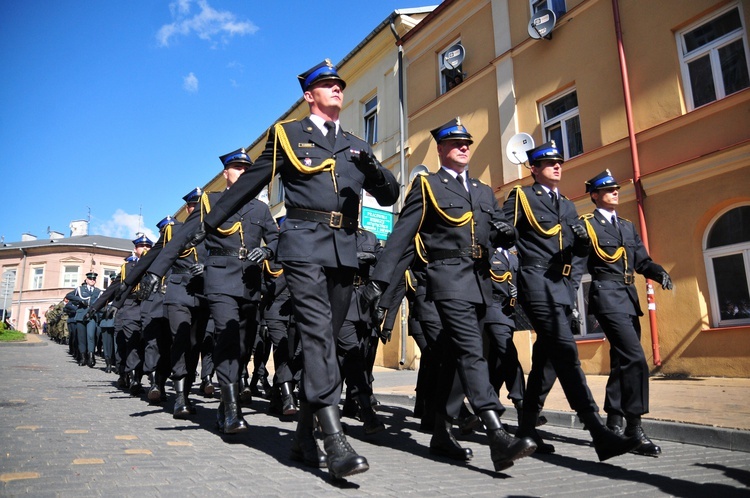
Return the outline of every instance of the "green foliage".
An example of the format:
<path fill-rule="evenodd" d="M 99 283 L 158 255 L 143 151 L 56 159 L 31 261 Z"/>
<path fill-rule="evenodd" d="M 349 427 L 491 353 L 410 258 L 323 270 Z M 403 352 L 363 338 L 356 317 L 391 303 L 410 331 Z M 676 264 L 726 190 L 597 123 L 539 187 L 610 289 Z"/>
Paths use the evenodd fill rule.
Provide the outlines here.
<path fill-rule="evenodd" d="M 0 322 L 0 342 L 21 341 L 26 341 L 26 335 L 22 332 L 14 330 L 7 329 L 6 324 Z"/>

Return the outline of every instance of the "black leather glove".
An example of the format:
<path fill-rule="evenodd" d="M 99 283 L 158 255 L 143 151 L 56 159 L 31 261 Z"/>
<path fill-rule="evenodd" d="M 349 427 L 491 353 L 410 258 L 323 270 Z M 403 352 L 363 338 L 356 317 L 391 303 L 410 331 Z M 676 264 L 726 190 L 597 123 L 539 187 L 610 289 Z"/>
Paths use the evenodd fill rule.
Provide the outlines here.
<path fill-rule="evenodd" d="M 385 344 L 391 340 L 392 334 L 392 329 L 388 328 L 386 328 L 380 329 L 378 326 L 377 331 L 378 329 L 378 335 L 382 343 Z"/>
<path fill-rule="evenodd" d="M 189 267 L 189 274 L 192 276 L 199 276 L 203 274 L 204 272 L 204 265 L 199 263 L 196 263 Z"/>
<path fill-rule="evenodd" d="M 107 310 L 105 311 L 104 316 L 105 319 L 114 319 L 116 316 L 118 309 L 117 307 L 113 306 L 109 306 Z"/>
<path fill-rule="evenodd" d="M 515 231 L 513 226 L 504 221 L 500 220 L 493 220 L 490 222 L 500 235 L 507 238 L 515 237 Z"/>
<path fill-rule="evenodd" d="M 247 258 L 248 261 L 254 264 L 260 264 L 264 261 L 270 258 L 273 254 L 272 250 L 267 247 L 255 247 L 248 253 Z"/>
<path fill-rule="evenodd" d="M 373 321 L 376 321 L 376 318 L 378 307 L 383 291 L 378 283 L 374 281 L 370 281 L 366 285 L 360 296 L 360 304 L 363 311 L 369 310 Z M 377 321 L 378 326 L 381 321 Z"/>
<path fill-rule="evenodd" d="M 184 250 L 189 249 L 195 247 L 201 243 L 206 238 L 207 234 L 205 224 L 201 222 L 198 228 L 187 240 L 184 245 L 182 249 Z"/>
<path fill-rule="evenodd" d="M 583 241 L 588 241 L 589 237 L 588 233 L 585 227 L 580 223 L 575 223 L 571 225 L 571 229 L 573 232 L 575 237 Z"/>
<path fill-rule="evenodd" d="M 377 259 L 376 255 L 374 253 L 366 252 L 357 252 L 357 258 L 360 262 L 365 263 L 372 264 L 370 263 L 375 263 Z"/>
<path fill-rule="evenodd" d="M 125 294 L 128 290 L 129 286 L 123 281 L 121 281 L 115 293 L 114 299 L 112 300 L 117 301 L 118 301 L 124 293 Z"/>
<path fill-rule="evenodd" d="M 672 290 L 673 288 L 673 283 L 669 275 L 666 271 L 662 271 L 664 272 L 661 272 L 661 281 L 662 289 L 667 290 Z"/>
<path fill-rule="evenodd" d="M 96 312 L 95 311 L 93 308 L 89 308 L 84 315 L 83 319 L 85 320 L 83 321 L 91 321 L 94 317 Z"/>
<path fill-rule="evenodd" d="M 352 159 L 358 164 L 365 175 L 369 180 L 373 180 L 377 183 L 382 183 L 384 179 L 384 175 L 380 168 L 380 164 L 374 156 L 370 155 L 367 151 L 351 149 Z"/>
<path fill-rule="evenodd" d="M 156 290 L 160 280 L 158 276 L 152 273 L 148 272 L 145 273 L 140 282 L 138 291 L 136 293 L 136 298 L 139 300 L 144 301 L 148 299 L 152 293 Z"/>
<path fill-rule="evenodd" d="M 515 285 L 509 282 L 509 293 L 511 298 L 517 298 L 518 293 L 517 288 Z"/>

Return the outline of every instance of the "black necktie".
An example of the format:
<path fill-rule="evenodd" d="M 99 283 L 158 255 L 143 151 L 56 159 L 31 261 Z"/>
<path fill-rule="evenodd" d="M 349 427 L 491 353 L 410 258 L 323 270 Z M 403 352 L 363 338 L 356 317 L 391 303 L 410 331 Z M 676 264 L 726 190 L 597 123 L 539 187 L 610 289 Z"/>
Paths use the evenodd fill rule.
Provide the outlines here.
<path fill-rule="evenodd" d="M 466 189 L 466 187 L 464 183 L 463 176 L 460 174 L 459 173 L 456 177 L 456 178 L 458 182 L 465 191 Z"/>
<path fill-rule="evenodd" d="M 557 194 L 554 191 L 550 190 L 549 193 L 553 206 L 556 211 L 559 211 L 559 202 Z"/>
<path fill-rule="evenodd" d="M 331 146 L 334 147 L 336 140 L 336 127 L 335 122 L 331 121 L 326 121 L 325 126 L 328 130 L 326 136 Z"/>

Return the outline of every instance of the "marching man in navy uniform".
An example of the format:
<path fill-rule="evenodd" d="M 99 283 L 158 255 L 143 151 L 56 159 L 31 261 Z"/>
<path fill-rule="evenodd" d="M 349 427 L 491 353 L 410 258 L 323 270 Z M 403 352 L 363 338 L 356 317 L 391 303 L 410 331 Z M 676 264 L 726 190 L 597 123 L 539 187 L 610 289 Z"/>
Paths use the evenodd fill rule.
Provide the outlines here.
<path fill-rule="evenodd" d="M 336 353 L 336 337 L 347 312 L 358 262 L 356 254 L 356 236 L 361 190 L 366 190 L 383 206 L 393 205 L 399 197 L 399 185 L 394 176 L 378 162 L 367 142 L 343 130 L 339 122 L 346 83 L 328 59 L 297 77 L 311 115 L 300 120 L 276 123 L 269 131 L 265 149 L 253 166 L 212 209 L 205 219 L 205 230 L 214 230 L 249 199 L 253 198 L 279 173 L 285 191 L 286 220 L 281 229 L 277 258 L 282 265 L 292 297 L 294 315 L 301 341 L 304 359 L 300 418 L 291 456 L 313 466 L 321 465 L 313 433 L 313 412 L 316 416 L 325 436 L 326 464 L 333 479 L 341 478 L 369 470 L 367 460 L 356 453 L 346 440 L 339 418 L 338 405 L 342 383 Z M 194 243 L 206 236 L 199 230 L 192 239 Z"/>
<path fill-rule="evenodd" d="M 588 258 L 588 271 L 592 278 L 589 294 L 589 313 L 596 317 L 610 343 L 610 358 L 611 368 L 606 390 L 604 409 L 607 413 L 607 426 L 617 432 L 624 430 L 624 435 L 638 438 L 643 443 L 633 452 L 644 455 L 657 457 L 662 450 L 646 436 L 641 425 L 641 416 L 649 412 L 649 367 L 640 341 L 641 331 L 639 316 L 643 316 L 634 282 L 634 274 L 638 273 L 661 284 L 664 289 L 673 289 L 672 281 L 665 269 L 652 261 L 632 222 L 617 216 L 616 209 L 619 203 L 619 191 L 620 187 L 609 171 L 605 170 L 586 183 L 586 190 L 596 207 L 593 213 L 582 216 L 592 242 Z M 623 427 L 623 416 L 628 425 Z"/>
<path fill-rule="evenodd" d="M 518 231 L 517 247 L 519 255 L 518 290 L 519 299 L 537 335 L 532 352 L 532 367 L 528 378 L 523 404 L 523 415 L 517 436 L 529 436 L 547 453 L 555 450 L 543 441 L 535 429 L 542 404 L 542 398 L 551 387 L 552 380 L 546 374 L 548 361 L 552 364 L 570 405 L 591 433 L 597 455 L 601 461 L 629 452 L 641 444 L 639 440 L 618 435 L 608 429 L 599 416 L 598 409 L 581 368 L 577 348 L 571 328 L 571 321 L 578 283 L 575 277 L 581 273 L 573 268 L 574 261 L 581 266 L 589 250 L 590 239 L 573 203 L 560 194 L 557 187 L 562 177 L 562 166 L 564 159 L 554 142 L 550 141 L 528 151 L 527 156 L 535 183 L 531 186 L 517 186 L 510 193 L 502 209 Z"/>
<path fill-rule="evenodd" d="M 530 455 L 537 447 L 530 438 L 518 439 L 505 432 L 499 417 L 505 411 L 490 383 L 488 365 L 483 355 L 482 332 L 487 306 L 492 300 L 492 285 L 489 259 L 495 247 L 511 247 L 515 239 L 515 231 L 505 218 L 490 187 L 473 178 L 467 178 L 472 137 L 457 117 L 430 132 L 436 141 L 441 167 L 437 172 L 416 177 L 398 219 L 364 293 L 366 299 L 376 305 L 380 288 L 393 280 L 399 261 L 413 243 L 424 249 L 427 261 L 426 270 L 427 297 L 434 302 L 456 362 L 445 362 L 439 381 L 444 384 L 437 390 L 444 398 L 436 402 L 438 414 L 433 439 L 441 437 L 457 446 L 449 435 L 451 415 L 445 410 L 456 367 L 465 393 L 474 411 L 483 421 L 487 431 L 493 464 L 496 471 L 501 471 L 513 465 L 514 460 Z M 468 455 L 459 447 L 445 447 L 445 452 L 452 457 L 468 459 Z"/>
<path fill-rule="evenodd" d="M 96 363 L 95 358 L 96 330 L 97 324 L 95 318 L 87 313 L 88 307 L 96 301 L 101 294 L 102 290 L 96 287 L 96 281 L 98 274 L 92 271 L 86 274 L 85 281 L 77 288 L 66 295 L 66 298 L 77 306 L 75 317 L 76 323 L 76 335 L 78 343 L 79 361 L 80 366 L 88 365 L 93 368 Z"/>

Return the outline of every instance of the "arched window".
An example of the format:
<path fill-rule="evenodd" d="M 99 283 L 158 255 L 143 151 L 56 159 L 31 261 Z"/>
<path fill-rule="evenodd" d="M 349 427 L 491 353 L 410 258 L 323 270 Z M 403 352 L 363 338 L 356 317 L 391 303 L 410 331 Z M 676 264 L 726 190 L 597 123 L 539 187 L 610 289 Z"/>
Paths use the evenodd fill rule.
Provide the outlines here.
<path fill-rule="evenodd" d="M 721 327 L 750 324 L 750 204 L 731 208 L 719 216 L 708 228 L 704 244 L 704 258 L 708 279 L 710 294 L 712 325 Z"/>

